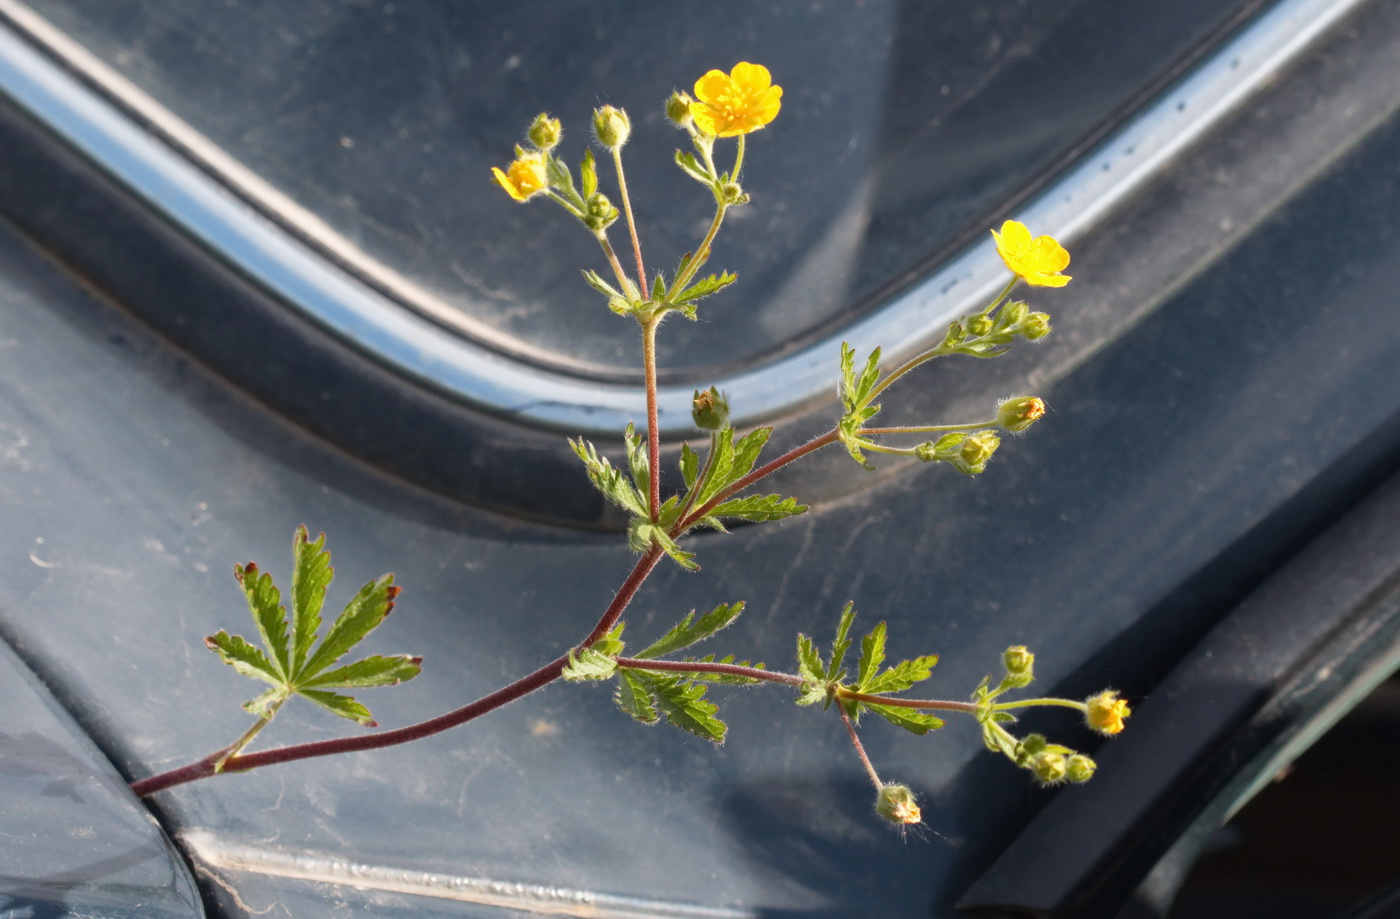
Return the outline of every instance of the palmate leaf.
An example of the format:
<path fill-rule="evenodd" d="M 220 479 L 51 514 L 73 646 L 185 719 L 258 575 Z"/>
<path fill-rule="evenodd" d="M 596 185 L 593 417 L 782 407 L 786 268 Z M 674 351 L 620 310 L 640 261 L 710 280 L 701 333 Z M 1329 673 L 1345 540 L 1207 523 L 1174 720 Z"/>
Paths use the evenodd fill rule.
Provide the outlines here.
<path fill-rule="evenodd" d="M 648 514 L 647 502 L 628 479 L 604 457 L 600 457 L 592 444 L 581 439 L 569 441 L 570 446 L 584 463 L 590 480 L 594 485 L 608 500 L 633 515 L 645 518 Z"/>
<path fill-rule="evenodd" d="M 825 671 L 826 679 L 830 681 L 837 681 L 843 679 L 845 675 L 843 667 L 845 657 L 850 645 L 849 630 L 855 616 L 853 602 L 849 601 L 843 609 L 833 642 L 831 656 Z"/>
<path fill-rule="evenodd" d="M 737 275 L 729 272 L 722 272 L 718 275 L 711 275 L 697 281 L 683 291 L 672 296 L 672 302 L 679 304 L 691 303 L 712 295 L 728 286 L 737 280 Z"/>
<path fill-rule="evenodd" d="M 377 727 L 378 725 L 367 708 L 352 697 L 322 690 L 304 689 L 298 693 L 335 714 L 356 722 L 366 727 Z"/>
<path fill-rule="evenodd" d="M 878 673 L 881 665 L 885 659 L 886 624 L 882 621 L 862 639 L 860 661 L 858 667 L 856 691 L 866 692 Z"/>
<path fill-rule="evenodd" d="M 637 659 L 654 659 L 688 647 L 711 636 L 731 624 L 742 613 L 744 606 L 743 601 L 730 604 L 722 604 L 694 621 L 695 613 L 694 609 L 656 642 L 634 655 Z"/>
<path fill-rule="evenodd" d="M 350 602 L 332 625 L 297 677 L 299 681 L 312 677 L 335 663 L 382 622 L 392 610 L 400 588 L 393 586 L 393 574 L 387 574 L 376 580 L 367 583 Z"/>
<path fill-rule="evenodd" d="M 223 661 L 231 666 L 239 673 L 280 687 L 284 685 L 284 681 L 274 665 L 262 651 L 239 636 L 233 636 L 222 630 L 216 634 L 205 639 L 206 645 L 217 653 Z"/>
<path fill-rule="evenodd" d="M 902 691 L 930 677 L 932 668 L 937 664 L 939 658 L 937 654 L 921 656 L 901 662 L 873 678 L 863 691 L 874 694 L 896 692 Z"/>
<path fill-rule="evenodd" d="M 288 633 L 285 611 L 280 602 L 280 593 L 274 584 L 271 576 L 260 572 L 256 565 L 251 562 L 244 566 L 235 566 L 235 575 L 244 591 L 250 611 L 269 657 L 279 674 L 285 679 L 290 675 Z"/>
<path fill-rule="evenodd" d="M 324 672 L 301 684 L 299 688 L 364 688 L 397 684 L 417 676 L 421 671 L 422 657 L 405 655 L 376 655 Z"/>
<path fill-rule="evenodd" d="M 820 654 L 814 642 L 805 634 L 799 633 L 797 637 L 797 647 L 799 674 L 805 681 L 797 700 L 797 705 L 811 705 L 821 702 L 830 702 L 826 685 L 825 672 Z"/>
<path fill-rule="evenodd" d="M 668 723 L 715 743 L 723 743 L 727 727 L 717 716 L 717 706 L 706 698 L 706 687 L 688 678 L 628 668 L 621 668 L 616 671 L 621 678 L 614 698 L 621 709 L 635 719 L 648 724 L 655 723 L 663 715 Z"/>

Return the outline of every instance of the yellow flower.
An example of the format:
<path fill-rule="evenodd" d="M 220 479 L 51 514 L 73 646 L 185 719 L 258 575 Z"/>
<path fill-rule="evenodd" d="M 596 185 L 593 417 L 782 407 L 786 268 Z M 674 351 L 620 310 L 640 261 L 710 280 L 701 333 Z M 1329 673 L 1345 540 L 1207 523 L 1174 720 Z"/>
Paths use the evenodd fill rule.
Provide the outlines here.
<path fill-rule="evenodd" d="M 1117 691 L 1107 690 L 1086 700 L 1087 709 L 1086 718 L 1089 727 L 1101 733 L 1111 735 L 1119 733 L 1124 729 L 1124 721 L 1131 713 L 1126 701 L 1118 697 Z"/>
<path fill-rule="evenodd" d="M 517 158 L 509 165 L 507 173 L 496 167 L 492 168 L 494 180 L 500 186 L 516 201 L 523 202 L 544 190 L 547 184 L 547 172 L 543 154 L 536 152 L 526 152 L 517 147 Z"/>
<path fill-rule="evenodd" d="M 1044 235 L 1033 238 L 1024 224 L 1009 219 L 1003 224 L 1000 233 L 992 229 L 998 253 L 1009 269 L 1031 286 L 1062 287 L 1070 281 L 1071 277 L 1060 273 L 1070 262 L 1070 255 L 1054 238 Z"/>
<path fill-rule="evenodd" d="M 709 71 L 697 81 L 694 87 L 696 102 L 691 105 L 690 112 L 697 127 L 705 133 L 721 137 L 736 136 L 761 129 L 775 118 L 781 107 L 782 87 L 771 85 L 771 73 L 762 65 L 740 61 L 728 75 L 718 70 Z"/>

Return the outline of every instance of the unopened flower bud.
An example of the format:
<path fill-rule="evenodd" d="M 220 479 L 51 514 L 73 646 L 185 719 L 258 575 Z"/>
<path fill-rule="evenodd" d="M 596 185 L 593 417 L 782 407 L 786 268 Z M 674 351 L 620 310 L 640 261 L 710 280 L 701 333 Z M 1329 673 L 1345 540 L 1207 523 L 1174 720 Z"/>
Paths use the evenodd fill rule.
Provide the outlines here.
<path fill-rule="evenodd" d="M 967 332 L 974 336 L 980 337 L 992 331 L 994 324 L 992 320 L 986 316 L 982 315 L 969 316 L 966 322 Z"/>
<path fill-rule="evenodd" d="M 610 150 L 621 148 L 627 141 L 630 136 L 630 120 L 624 111 L 610 105 L 605 105 L 595 110 L 593 122 L 594 134 L 599 143 Z"/>
<path fill-rule="evenodd" d="M 721 189 L 721 193 L 724 203 L 728 205 L 735 206 L 745 204 L 751 199 L 737 182 L 726 182 Z"/>
<path fill-rule="evenodd" d="M 559 119 L 552 118 L 546 113 L 540 113 L 534 120 L 528 130 L 527 135 L 531 143 L 539 150 L 547 151 L 557 146 L 562 138 L 562 126 Z"/>
<path fill-rule="evenodd" d="M 1008 675 L 1013 676 L 1029 676 L 1033 675 L 1034 654 L 1024 646 L 1013 646 L 1004 651 L 1004 665 Z"/>
<path fill-rule="evenodd" d="M 997 422 L 1005 430 L 1013 433 L 1023 431 L 1046 414 L 1046 404 L 1039 397 L 1028 397 L 1009 398 L 998 407 Z"/>
<path fill-rule="evenodd" d="M 956 321 L 951 323 L 941 346 L 949 348 L 962 343 L 967 338 L 967 332 L 962 322 Z"/>
<path fill-rule="evenodd" d="M 692 99 L 687 93 L 676 91 L 667 100 L 665 109 L 666 117 L 679 128 L 684 128 L 693 123 L 691 112 Z"/>
<path fill-rule="evenodd" d="M 1090 758 L 1081 754 L 1074 754 L 1068 758 L 1066 765 L 1066 778 L 1070 781 L 1076 783 L 1086 782 L 1093 777 L 1097 767 L 1095 762 Z"/>
<path fill-rule="evenodd" d="M 1000 438 L 992 431 L 980 431 L 966 437 L 962 442 L 957 458 L 953 460 L 954 467 L 965 475 L 976 475 L 984 471 L 986 464 L 1000 444 Z"/>
<path fill-rule="evenodd" d="M 696 390 L 693 398 L 692 417 L 697 428 L 707 431 L 720 431 L 727 426 L 729 414 L 729 406 L 724 396 L 714 387 L 704 391 Z"/>
<path fill-rule="evenodd" d="M 1033 733 L 1028 735 L 1016 745 L 1014 759 L 1018 765 L 1029 768 L 1032 758 L 1043 752 L 1048 744 L 1045 735 Z"/>
<path fill-rule="evenodd" d="M 605 229 L 618 219 L 619 212 L 611 203 L 607 196 L 601 193 L 594 193 L 586 203 L 586 212 L 583 218 L 583 222 L 589 229 L 596 230 Z"/>
<path fill-rule="evenodd" d="M 1051 330 L 1049 314 L 1041 312 L 1033 312 L 1026 316 L 1020 327 L 1022 336 L 1028 340 L 1037 340 L 1046 336 Z"/>
<path fill-rule="evenodd" d="M 901 784 L 885 784 L 877 794 L 876 809 L 877 814 L 886 821 L 900 825 L 911 825 L 921 822 L 921 810 L 911 789 Z"/>
<path fill-rule="evenodd" d="M 1062 754 L 1046 750 L 1039 753 L 1032 757 L 1028 768 L 1032 771 L 1038 781 L 1046 785 L 1059 783 L 1065 779 L 1067 771 L 1067 764 L 1066 759 Z"/>
<path fill-rule="evenodd" d="M 1111 690 L 1107 690 L 1086 700 L 1086 720 L 1089 727 L 1098 732 L 1109 735 L 1119 734 L 1124 728 L 1124 721 L 1131 713 L 1126 701 L 1118 697 L 1118 692 Z"/>

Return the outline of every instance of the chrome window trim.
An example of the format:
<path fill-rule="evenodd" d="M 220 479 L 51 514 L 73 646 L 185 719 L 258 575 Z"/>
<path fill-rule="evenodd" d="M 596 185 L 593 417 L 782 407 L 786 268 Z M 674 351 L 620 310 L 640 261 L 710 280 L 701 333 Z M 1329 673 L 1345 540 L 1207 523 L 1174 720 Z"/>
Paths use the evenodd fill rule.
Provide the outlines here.
<path fill-rule="evenodd" d="M 533 366 L 480 343 L 493 341 L 486 329 L 463 329 L 479 341 L 445 332 L 442 326 L 355 278 L 264 215 L 52 59 L 116 91 L 124 103 L 261 204 L 274 209 L 323 248 L 344 253 L 351 244 L 237 163 L 27 7 L 12 0 L 0 0 L 0 11 L 28 35 L 0 26 L 0 92 L 178 227 L 216 252 L 296 310 L 394 368 L 478 407 L 539 427 L 588 434 L 611 434 L 645 414 L 641 387 L 595 381 Z M 1281 0 L 1020 210 L 1016 216 L 1035 230 L 1070 242 L 1085 234 L 1198 140 L 1238 110 L 1340 21 L 1368 0 Z M 980 306 L 1004 283 L 1005 274 L 989 235 L 880 308 L 802 350 L 698 385 L 717 385 L 729 395 L 740 426 L 760 423 L 831 396 L 839 341 L 847 340 L 861 353 L 883 344 L 888 362 L 896 363 L 942 335 L 950 321 Z M 689 432 L 692 386 L 668 385 L 658 392 L 662 432 Z M 367 265 L 361 256 L 352 263 L 387 289 L 399 289 L 420 308 L 432 299 L 383 266 Z M 497 343 L 522 354 L 521 342 Z"/>

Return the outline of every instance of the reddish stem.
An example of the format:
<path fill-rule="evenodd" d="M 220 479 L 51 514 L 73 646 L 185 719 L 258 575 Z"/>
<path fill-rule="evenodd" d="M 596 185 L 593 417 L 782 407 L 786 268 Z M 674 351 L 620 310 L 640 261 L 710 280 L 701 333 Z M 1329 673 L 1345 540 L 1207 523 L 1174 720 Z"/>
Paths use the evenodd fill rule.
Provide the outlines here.
<path fill-rule="evenodd" d="M 620 668 L 681 673 L 719 673 L 750 678 L 763 681 L 795 686 L 800 686 L 807 682 L 802 677 L 792 674 L 770 671 L 755 667 L 715 662 L 653 660 L 618 657 L 617 664 Z"/>
<path fill-rule="evenodd" d="M 718 505 L 734 495 L 770 474 L 804 456 L 837 441 L 839 437 L 838 431 L 833 429 L 793 449 L 753 471 L 719 492 L 709 501 L 698 509 L 692 512 L 678 525 L 677 530 L 683 530 L 705 516 Z"/>

